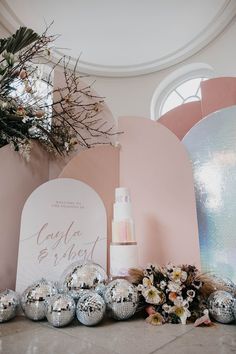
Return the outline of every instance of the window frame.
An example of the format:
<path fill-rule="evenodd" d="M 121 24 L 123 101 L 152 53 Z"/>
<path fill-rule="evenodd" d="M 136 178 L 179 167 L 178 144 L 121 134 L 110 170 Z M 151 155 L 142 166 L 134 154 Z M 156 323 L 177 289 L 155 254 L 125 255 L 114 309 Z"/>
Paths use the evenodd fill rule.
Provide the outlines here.
<path fill-rule="evenodd" d="M 152 97 L 150 111 L 151 109 L 151 119 L 157 121 L 161 116 L 162 109 L 166 100 L 172 92 L 178 88 L 182 84 L 192 79 L 201 78 L 209 78 L 209 79 L 214 77 L 214 69 L 210 65 L 203 63 L 192 63 L 194 64 L 189 64 L 182 67 L 174 71 L 170 74 L 163 80 L 160 83 L 155 90 Z"/>

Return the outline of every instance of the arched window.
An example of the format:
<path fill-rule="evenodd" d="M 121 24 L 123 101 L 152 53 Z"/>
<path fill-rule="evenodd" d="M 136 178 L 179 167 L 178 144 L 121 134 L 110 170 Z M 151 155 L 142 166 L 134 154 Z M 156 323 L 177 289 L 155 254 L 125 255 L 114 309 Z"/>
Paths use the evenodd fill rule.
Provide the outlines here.
<path fill-rule="evenodd" d="M 151 119 L 157 120 L 164 114 L 170 110 L 180 105 L 185 103 L 194 101 L 201 100 L 201 91 L 200 86 L 202 81 L 206 80 L 212 77 L 214 73 L 212 68 L 208 65 L 200 63 L 194 64 L 187 65 L 177 70 L 164 79 L 156 89 L 152 98 L 151 105 Z"/>

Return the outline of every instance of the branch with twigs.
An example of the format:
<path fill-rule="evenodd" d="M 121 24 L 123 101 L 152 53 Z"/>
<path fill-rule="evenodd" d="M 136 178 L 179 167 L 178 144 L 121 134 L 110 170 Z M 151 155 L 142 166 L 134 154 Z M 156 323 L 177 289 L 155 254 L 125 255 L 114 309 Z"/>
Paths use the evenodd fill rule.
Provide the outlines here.
<path fill-rule="evenodd" d="M 57 155 L 63 155 L 68 154 L 75 149 L 77 145 L 87 148 L 100 144 L 110 144 L 112 136 L 118 133 L 106 122 L 100 114 L 104 108 L 104 98 L 93 93 L 92 84 L 86 85 L 81 82 L 82 76 L 78 72 L 78 59 L 71 70 L 71 59 L 65 56 L 61 57 L 56 63 L 52 64 L 50 60 L 51 52 L 57 36 L 48 35 L 49 26 L 40 36 L 31 29 L 20 28 L 15 34 L 8 38 L 0 40 L 0 147 L 9 144 L 17 151 L 29 158 L 30 148 L 32 140 L 36 140 L 48 151 Z M 45 63 L 50 63 L 50 70 L 46 77 L 39 78 L 38 71 L 42 57 Z M 55 69 L 62 66 L 62 85 L 55 87 L 53 83 L 53 74 Z M 39 92 L 37 85 L 39 80 L 44 83 L 45 90 Z"/>

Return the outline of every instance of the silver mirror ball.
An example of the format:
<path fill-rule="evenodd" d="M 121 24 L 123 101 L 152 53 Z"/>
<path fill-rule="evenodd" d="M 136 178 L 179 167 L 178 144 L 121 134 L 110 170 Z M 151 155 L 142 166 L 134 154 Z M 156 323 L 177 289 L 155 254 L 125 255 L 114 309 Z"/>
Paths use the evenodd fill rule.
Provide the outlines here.
<path fill-rule="evenodd" d="M 46 301 L 52 296 L 58 293 L 57 289 L 53 282 L 48 281 L 44 279 L 41 279 L 28 287 L 23 293 L 21 297 L 21 305 L 26 317 L 30 319 L 35 321 L 44 319 L 46 316 L 46 310 L 47 306 Z"/>
<path fill-rule="evenodd" d="M 104 301 L 102 297 L 94 291 L 87 291 L 84 295 L 80 297 L 78 301 L 76 310 L 76 314 L 78 321 L 87 326 L 93 326 L 101 322 L 105 314 L 106 308 L 105 302 Z"/>
<path fill-rule="evenodd" d="M 79 294 L 81 289 L 94 289 L 99 284 L 105 284 L 108 278 L 106 273 L 104 269 L 100 265 L 90 262 L 83 264 L 77 262 L 70 265 L 64 272 L 62 278 L 63 285 L 64 287 L 64 291 L 71 295 L 75 300 L 78 300 Z"/>
<path fill-rule="evenodd" d="M 106 288 L 104 295 L 105 302 L 107 307 L 108 313 L 109 316 L 117 320 L 125 320 L 131 317 L 135 314 L 138 304 L 139 298 L 137 288 L 125 279 L 116 279 L 111 282 Z"/>
<path fill-rule="evenodd" d="M 211 276 L 215 283 L 219 286 L 223 288 L 222 290 L 224 290 L 230 293 L 234 296 L 236 296 L 236 286 L 234 282 L 229 278 L 227 277 L 222 277 L 217 275 L 213 275 Z"/>
<path fill-rule="evenodd" d="M 57 294 L 50 297 L 47 301 L 47 308 L 46 315 L 48 322 L 54 326 L 55 327 L 63 327 L 67 325 L 74 319 L 76 306 L 74 301 L 72 297 L 66 294 Z"/>
<path fill-rule="evenodd" d="M 232 295 L 232 294 L 222 290 L 219 290 L 214 292 L 209 296 L 208 301 L 208 306 L 209 312 L 212 318 L 217 321 L 221 323 L 229 323 L 233 321 L 234 319 L 233 307 L 235 301 Z"/>
<path fill-rule="evenodd" d="M 6 289 L 6 290 L 0 293 L 0 323 L 6 322 L 15 317 L 17 309 L 19 302 L 18 296 L 16 292 L 8 289 Z"/>

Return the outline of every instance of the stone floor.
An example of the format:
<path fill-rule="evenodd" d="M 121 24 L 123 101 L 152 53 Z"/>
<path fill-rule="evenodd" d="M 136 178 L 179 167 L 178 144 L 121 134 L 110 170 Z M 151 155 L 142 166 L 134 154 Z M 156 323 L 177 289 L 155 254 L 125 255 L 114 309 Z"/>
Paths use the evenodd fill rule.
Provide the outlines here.
<path fill-rule="evenodd" d="M 108 319 L 96 327 L 88 327 L 75 323 L 67 327 L 59 329 L 54 328 L 45 321 L 37 322 L 32 322 L 20 316 L 7 323 L 0 324 L 0 354 L 66 354 L 106 354 L 110 353 L 131 354 L 172 354 L 200 354 L 221 354 L 236 353 L 236 324 L 228 325 L 217 324 L 213 327 L 209 328 L 194 328 L 193 325 L 165 325 L 156 327 L 148 324 L 141 318 L 137 318 L 123 322 L 116 322 Z"/>

